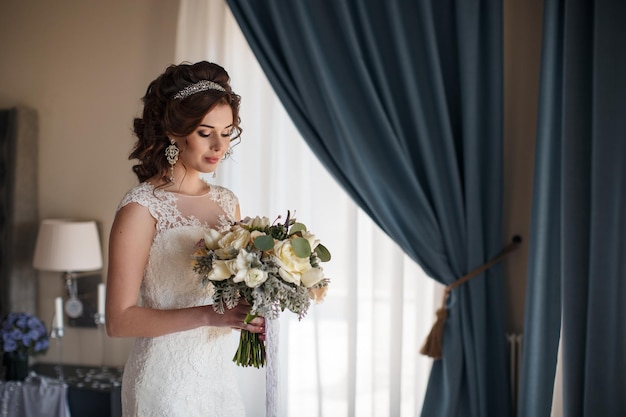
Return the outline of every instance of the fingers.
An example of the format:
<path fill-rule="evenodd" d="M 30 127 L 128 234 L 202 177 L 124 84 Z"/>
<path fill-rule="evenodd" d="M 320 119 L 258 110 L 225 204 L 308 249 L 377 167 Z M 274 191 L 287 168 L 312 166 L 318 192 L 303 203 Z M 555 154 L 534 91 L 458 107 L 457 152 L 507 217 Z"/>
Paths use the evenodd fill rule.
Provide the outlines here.
<path fill-rule="evenodd" d="M 265 319 L 261 317 L 256 317 L 256 318 L 252 320 L 248 323 L 246 325 L 245 321 L 241 321 L 241 327 L 239 328 L 249 331 L 253 333 L 260 333 L 265 331 Z"/>
<path fill-rule="evenodd" d="M 261 340 L 265 340 L 265 318 L 260 316 L 255 317 L 246 324 L 245 320 L 250 310 L 250 304 L 241 302 L 231 310 L 227 310 L 222 317 L 230 316 L 229 320 L 231 329 L 244 330 L 258 334 Z"/>
<path fill-rule="evenodd" d="M 257 317 L 256 317 L 252 320 L 251 320 L 249 324 L 256 326 L 264 327 L 265 325 L 265 318 L 259 316 Z"/>
<path fill-rule="evenodd" d="M 245 330 L 252 333 L 258 334 L 260 340 L 264 341 L 266 338 L 265 319 L 262 317 L 257 317 L 246 324 L 243 320 L 242 320 L 236 328 L 240 329 Z"/>

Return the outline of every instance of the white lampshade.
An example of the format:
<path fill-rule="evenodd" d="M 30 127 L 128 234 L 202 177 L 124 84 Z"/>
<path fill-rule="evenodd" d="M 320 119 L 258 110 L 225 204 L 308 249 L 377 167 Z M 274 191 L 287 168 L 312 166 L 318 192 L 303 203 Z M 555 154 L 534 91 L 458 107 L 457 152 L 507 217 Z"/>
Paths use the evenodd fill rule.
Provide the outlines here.
<path fill-rule="evenodd" d="M 38 234 L 33 262 L 34 268 L 41 270 L 73 272 L 99 270 L 102 266 L 102 258 L 101 247 L 97 227 L 95 221 L 77 221 L 61 219 L 49 219 L 41 222 Z"/>

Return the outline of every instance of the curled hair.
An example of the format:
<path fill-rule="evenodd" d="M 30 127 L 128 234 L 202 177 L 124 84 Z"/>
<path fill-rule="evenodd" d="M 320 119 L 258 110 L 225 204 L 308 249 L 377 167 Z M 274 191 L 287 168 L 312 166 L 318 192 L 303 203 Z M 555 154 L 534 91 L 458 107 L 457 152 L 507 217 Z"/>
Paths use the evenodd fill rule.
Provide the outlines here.
<path fill-rule="evenodd" d="M 229 83 L 230 79 L 225 69 L 214 63 L 203 61 L 192 64 L 188 63 L 169 66 L 160 76 L 150 83 L 142 100 L 144 105 L 142 116 L 134 119 L 134 134 L 138 138 L 128 159 L 137 159 L 138 163 L 131 168 L 141 182 L 158 175 L 166 182 L 170 181 L 167 175 L 169 165 L 165 156 L 165 148 L 170 144 L 168 134 L 178 137 L 189 135 L 198 127 L 207 113 L 219 104 L 226 104 L 231 107 L 233 115 L 233 133 L 231 140 L 238 139 L 241 133 L 239 116 L 240 96 L 233 92 Z M 181 99 L 174 99 L 175 95 L 181 90 L 202 80 L 213 81 L 223 87 L 225 91 L 211 89 L 193 94 Z"/>

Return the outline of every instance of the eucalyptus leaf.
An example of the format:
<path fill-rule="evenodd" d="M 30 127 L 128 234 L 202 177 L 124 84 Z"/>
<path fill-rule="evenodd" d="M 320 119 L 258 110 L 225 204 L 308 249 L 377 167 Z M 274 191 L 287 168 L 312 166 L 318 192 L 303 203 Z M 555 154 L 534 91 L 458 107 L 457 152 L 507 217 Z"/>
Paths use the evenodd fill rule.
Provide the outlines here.
<path fill-rule="evenodd" d="M 311 254 L 311 248 L 309 242 L 305 238 L 298 237 L 291 240 L 291 245 L 296 256 L 303 258 L 309 258 Z"/>
<path fill-rule="evenodd" d="M 301 223 L 295 223 L 291 226 L 289 234 L 291 235 L 297 232 L 305 232 L 307 229 L 305 225 Z"/>
<path fill-rule="evenodd" d="M 324 245 L 320 244 L 319 243 L 315 249 L 315 251 L 319 258 L 321 262 L 326 262 L 330 261 L 331 257 L 331 255 L 329 251 Z"/>
<path fill-rule="evenodd" d="M 259 250 L 263 251 L 267 251 L 273 249 L 274 245 L 274 240 L 272 236 L 266 235 L 262 235 L 257 237 L 254 239 L 254 246 Z"/>

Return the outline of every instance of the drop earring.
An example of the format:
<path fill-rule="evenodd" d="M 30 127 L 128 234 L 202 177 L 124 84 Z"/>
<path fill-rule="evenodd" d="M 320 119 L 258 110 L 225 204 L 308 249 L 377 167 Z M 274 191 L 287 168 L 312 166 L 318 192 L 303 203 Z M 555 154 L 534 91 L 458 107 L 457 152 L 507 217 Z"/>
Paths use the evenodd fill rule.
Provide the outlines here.
<path fill-rule="evenodd" d="M 165 155 L 167 160 L 170 165 L 170 176 L 169 180 L 174 183 L 174 165 L 177 163 L 179 154 L 179 149 L 176 145 L 175 141 L 170 138 L 170 144 L 165 150 Z"/>

